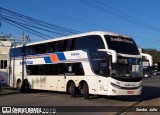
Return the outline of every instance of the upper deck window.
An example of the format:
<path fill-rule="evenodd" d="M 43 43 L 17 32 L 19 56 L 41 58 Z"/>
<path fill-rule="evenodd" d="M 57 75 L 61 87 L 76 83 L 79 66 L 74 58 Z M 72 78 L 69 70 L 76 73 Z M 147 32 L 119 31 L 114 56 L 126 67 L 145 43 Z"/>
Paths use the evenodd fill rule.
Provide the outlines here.
<path fill-rule="evenodd" d="M 92 35 L 88 36 L 80 37 L 74 40 L 77 40 L 75 41 L 75 45 L 73 46 L 75 46 L 75 50 L 87 49 L 89 52 L 97 51 L 97 49 L 104 49 L 104 47 L 105 49 L 104 44 L 102 40 L 101 36 L 97 35 Z"/>

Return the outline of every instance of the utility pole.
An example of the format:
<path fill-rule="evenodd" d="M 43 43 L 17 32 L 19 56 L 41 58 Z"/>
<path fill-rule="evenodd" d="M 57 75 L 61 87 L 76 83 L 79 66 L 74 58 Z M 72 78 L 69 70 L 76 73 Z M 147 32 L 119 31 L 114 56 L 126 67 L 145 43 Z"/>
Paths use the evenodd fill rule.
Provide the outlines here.
<path fill-rule="evenodd" d="M 24 73 L 25 59 L 25 43 L 24 32 L 23 30 L 22 37 L 22 46 L 23 44 L 22 49 L 22 83 L 24 79 Z"/>
<path fill-rule="evenodd" d="M 1 7 L 0 10 L 0 28 L 1 26 L 1 22 L 2 18 L 1 11 Z"/>
<path fill-rule="evenodd" d="M 25 43 L 24 32 L 23 30 L 22 37 L 22 43 L 24 46 Z"/>

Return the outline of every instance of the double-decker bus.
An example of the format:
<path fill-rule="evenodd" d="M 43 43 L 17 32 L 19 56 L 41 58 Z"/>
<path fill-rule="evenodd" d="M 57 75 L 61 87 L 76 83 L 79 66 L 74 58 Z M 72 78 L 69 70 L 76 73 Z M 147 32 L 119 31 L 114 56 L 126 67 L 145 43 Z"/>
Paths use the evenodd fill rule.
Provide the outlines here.
<path fill-rule="evenodd" d="M 89 99 L 89 94 L 100 95 L 116 96 L 127 95 L 140 95 L 142 87 L 142 63 L 141 56 L 139 52 L 136 44 L 132 38 L 128 36 L 110 32 L 95 31 L 93 32 L 83 33 L 74 35 L 47 40 L 33 43 L 29 43 L 25 45 L 16 46 L 10 50 L 10 66 L 11 70 L 10 77 L 10 85 L 14 87 L 21 88 L 22 91 L 28 91 L 29 89 L 33 89 L 48 90 L 65 92 L 70 93 L 71 97 L 75 97 L 79 92 L 83 95 L 85 99 Z"/>

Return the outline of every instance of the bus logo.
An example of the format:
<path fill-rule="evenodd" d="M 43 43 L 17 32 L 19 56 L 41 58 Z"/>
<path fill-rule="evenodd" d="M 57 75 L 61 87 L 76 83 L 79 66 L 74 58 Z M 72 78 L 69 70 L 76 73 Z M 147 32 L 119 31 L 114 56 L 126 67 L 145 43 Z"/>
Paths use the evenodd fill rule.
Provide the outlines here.
<path fill-rule="evenodd" d="M 21 61 L 20 60 L 20 65 L 25 64 L 33 64 L 33 61 L 23 61 L 25 62 Z"/>
<path fill-rule="evenodd" d="M 135 86 L 135 84 L 125 84 L 125 86 Z"/>
<path fill-rule="evenodd" d="M 79 56 L 81 54 L 79 53 L 74 52 L 76 53 L 71 53 L 71 56 Z"/>

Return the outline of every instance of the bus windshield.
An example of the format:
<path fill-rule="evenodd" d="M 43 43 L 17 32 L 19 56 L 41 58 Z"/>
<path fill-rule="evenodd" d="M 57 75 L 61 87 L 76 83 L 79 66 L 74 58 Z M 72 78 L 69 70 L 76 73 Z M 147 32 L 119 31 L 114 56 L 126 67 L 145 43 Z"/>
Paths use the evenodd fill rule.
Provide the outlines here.
<path fill-rule="evenodd" d="M 105 37 L 108 47 L 108 49 L 110 49 L 114 50 L 118 53 L 126 54 L 135 55 L 139 55 L 139 52 L 136 44 L 133 39 L 120 36 L 112 36 L 106 35 L 103 37 Z"/>
<path fill-rule="evenodd" d="M 133 58 L 119 57 L 118 55 L 117 59 L 117 63 L 112 63 L 111 77 L 112 77 L 118 80 L 123 81 L 129 81 L 136 82 L 142 80 L 142 75 L 141 68 L 142 70 L 142 66 L 141 62 L 142 63 L 141 59 Z"/>

